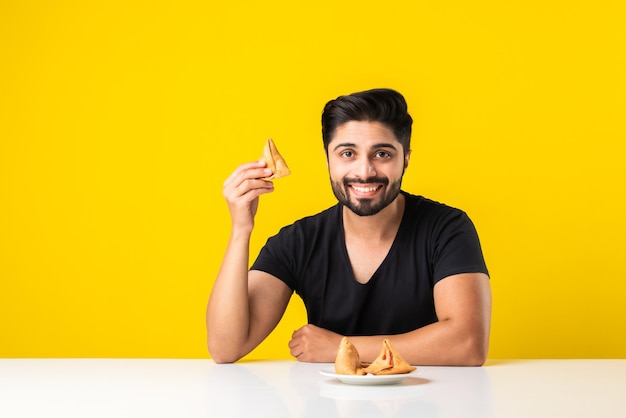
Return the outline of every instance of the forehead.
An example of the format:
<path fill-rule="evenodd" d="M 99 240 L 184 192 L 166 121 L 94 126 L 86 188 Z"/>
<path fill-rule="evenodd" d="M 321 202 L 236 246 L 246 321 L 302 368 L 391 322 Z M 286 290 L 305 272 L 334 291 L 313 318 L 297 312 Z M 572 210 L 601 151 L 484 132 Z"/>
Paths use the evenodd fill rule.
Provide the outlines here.
<path fill-rule="evenodd" d="M 336 128 L 332 138 L 329 144 L 329 149 L 342 143 L 351 144 L 355 146 L 366 146 L 381 142 L 388 143 L 400 144 L 392 129 L 380 122 L 372 121 L 350 121 L 340 125 Z"/>

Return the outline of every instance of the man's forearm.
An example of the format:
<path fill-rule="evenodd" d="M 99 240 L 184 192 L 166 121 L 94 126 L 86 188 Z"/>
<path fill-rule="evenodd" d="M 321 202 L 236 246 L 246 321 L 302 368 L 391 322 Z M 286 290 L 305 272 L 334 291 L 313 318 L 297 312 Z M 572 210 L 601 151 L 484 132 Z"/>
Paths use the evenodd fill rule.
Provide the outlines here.
<path fill-rule="evenodd" d="M 237 360 L 243 355 L 238 352 L 244 345 L 249 333 L 250 319 L 248 292 L 248 269 L 250 233 L 242 233 L 232 232 L 224 258 L 212 290 L 207 309 L 207 317 L 208 347 L 213 359 L 217 362 L 232 362 Z"/>
<path fill-rule="evenodd" d="M 404 334 L 381 336 L 350 337 L 351 342 L 357 347 L 362 361 L 367 362 L 373 361 L 380 353 L 383 339 L 388 338 L 394 347 L 408 363 L 415 365 L 475 366 L 482 365 L 486 359 L 489 339 L 488 330 L 482 329 L 469 330 L 461 327 L 451 321 L 440 321 Z"/>

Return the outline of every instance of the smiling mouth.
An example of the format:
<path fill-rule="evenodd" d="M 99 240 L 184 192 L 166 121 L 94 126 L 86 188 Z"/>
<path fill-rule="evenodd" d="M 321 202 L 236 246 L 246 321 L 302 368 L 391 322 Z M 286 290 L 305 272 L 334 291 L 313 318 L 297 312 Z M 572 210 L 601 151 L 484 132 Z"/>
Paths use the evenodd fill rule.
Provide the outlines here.
<path fill-rule="evenodd" d="M 371 186 L 350 185 L 350 187 L 354 190 L 359 193 L 372 193 L 376 191 L 382 187 L 381 185 Z"/>

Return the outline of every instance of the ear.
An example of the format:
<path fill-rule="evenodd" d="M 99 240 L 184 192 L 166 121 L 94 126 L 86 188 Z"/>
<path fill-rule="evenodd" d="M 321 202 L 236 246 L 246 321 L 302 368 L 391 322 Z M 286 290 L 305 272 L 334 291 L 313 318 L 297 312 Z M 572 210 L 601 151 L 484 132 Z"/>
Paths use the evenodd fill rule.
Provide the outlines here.
<path fill-rule="evenodd" d="M 410 157 L 412 150 L 409 149 L 406 154 L 405 156 L 404 165 L 404 170 L 406 170 L 408 168 Z"/>

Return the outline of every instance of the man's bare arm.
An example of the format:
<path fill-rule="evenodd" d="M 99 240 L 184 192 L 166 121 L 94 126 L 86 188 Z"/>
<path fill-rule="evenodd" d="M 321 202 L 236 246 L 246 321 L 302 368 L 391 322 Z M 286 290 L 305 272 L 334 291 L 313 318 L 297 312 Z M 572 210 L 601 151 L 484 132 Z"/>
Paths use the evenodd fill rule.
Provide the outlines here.
<path fill-rule="evenodd" d="M 411 364 L 422 365 L 476 366 L 485 363 L 488 350 L 491 316 L 491 293 L 489 279 L 484 273 L 466 273 L 447 277 L 436 284 L 434 290 L 434 299 L 438 322 L 404 334 L 356 337 L 350 337 L 351 342 L 356 346 L 363 361 L 372 362 L 380 352 L 383 338 L 389 338 L 396 349 Z M 342 336 L 311 325 L 307 325 L 296 331 L 289 344 L 292 353 L 299 361 L 324 362 L 334 362 L 338 346 Z"/>
<path fill-rule="evenodd" d="M 207 326 L 209 351 L 214 361 L 218 363 L 231 363 L 240 359 L 251 351 L 266 338 L 279 322 L 286 308 L 292 293 L 290 288 L 281 281 L 266 273 L 258 271 L 250 271 L 248 279 L 243 286 L 233 280 L 216 281 L 212 292 L 207 311 Z"/>
<path fill-rule="evenodd" d="M 229 207 L 232 223 L 231 233 L 226 252 L 212 290 L 207 309 L 206 319 L 209 350 L 214 360 L 220 363 L 237 361 L 260 343 L 273 329 L 284 312 L 292 291 L 283 283 L 267 273 L 248 271 L 250 238 L 253 228 L 260 195 L 273 191 L 272 183 L 259 179 L 268 173 L 264 170 L 265 163 L 253 162 L 241 166 L 225 181 L 223 192 Z"/>

